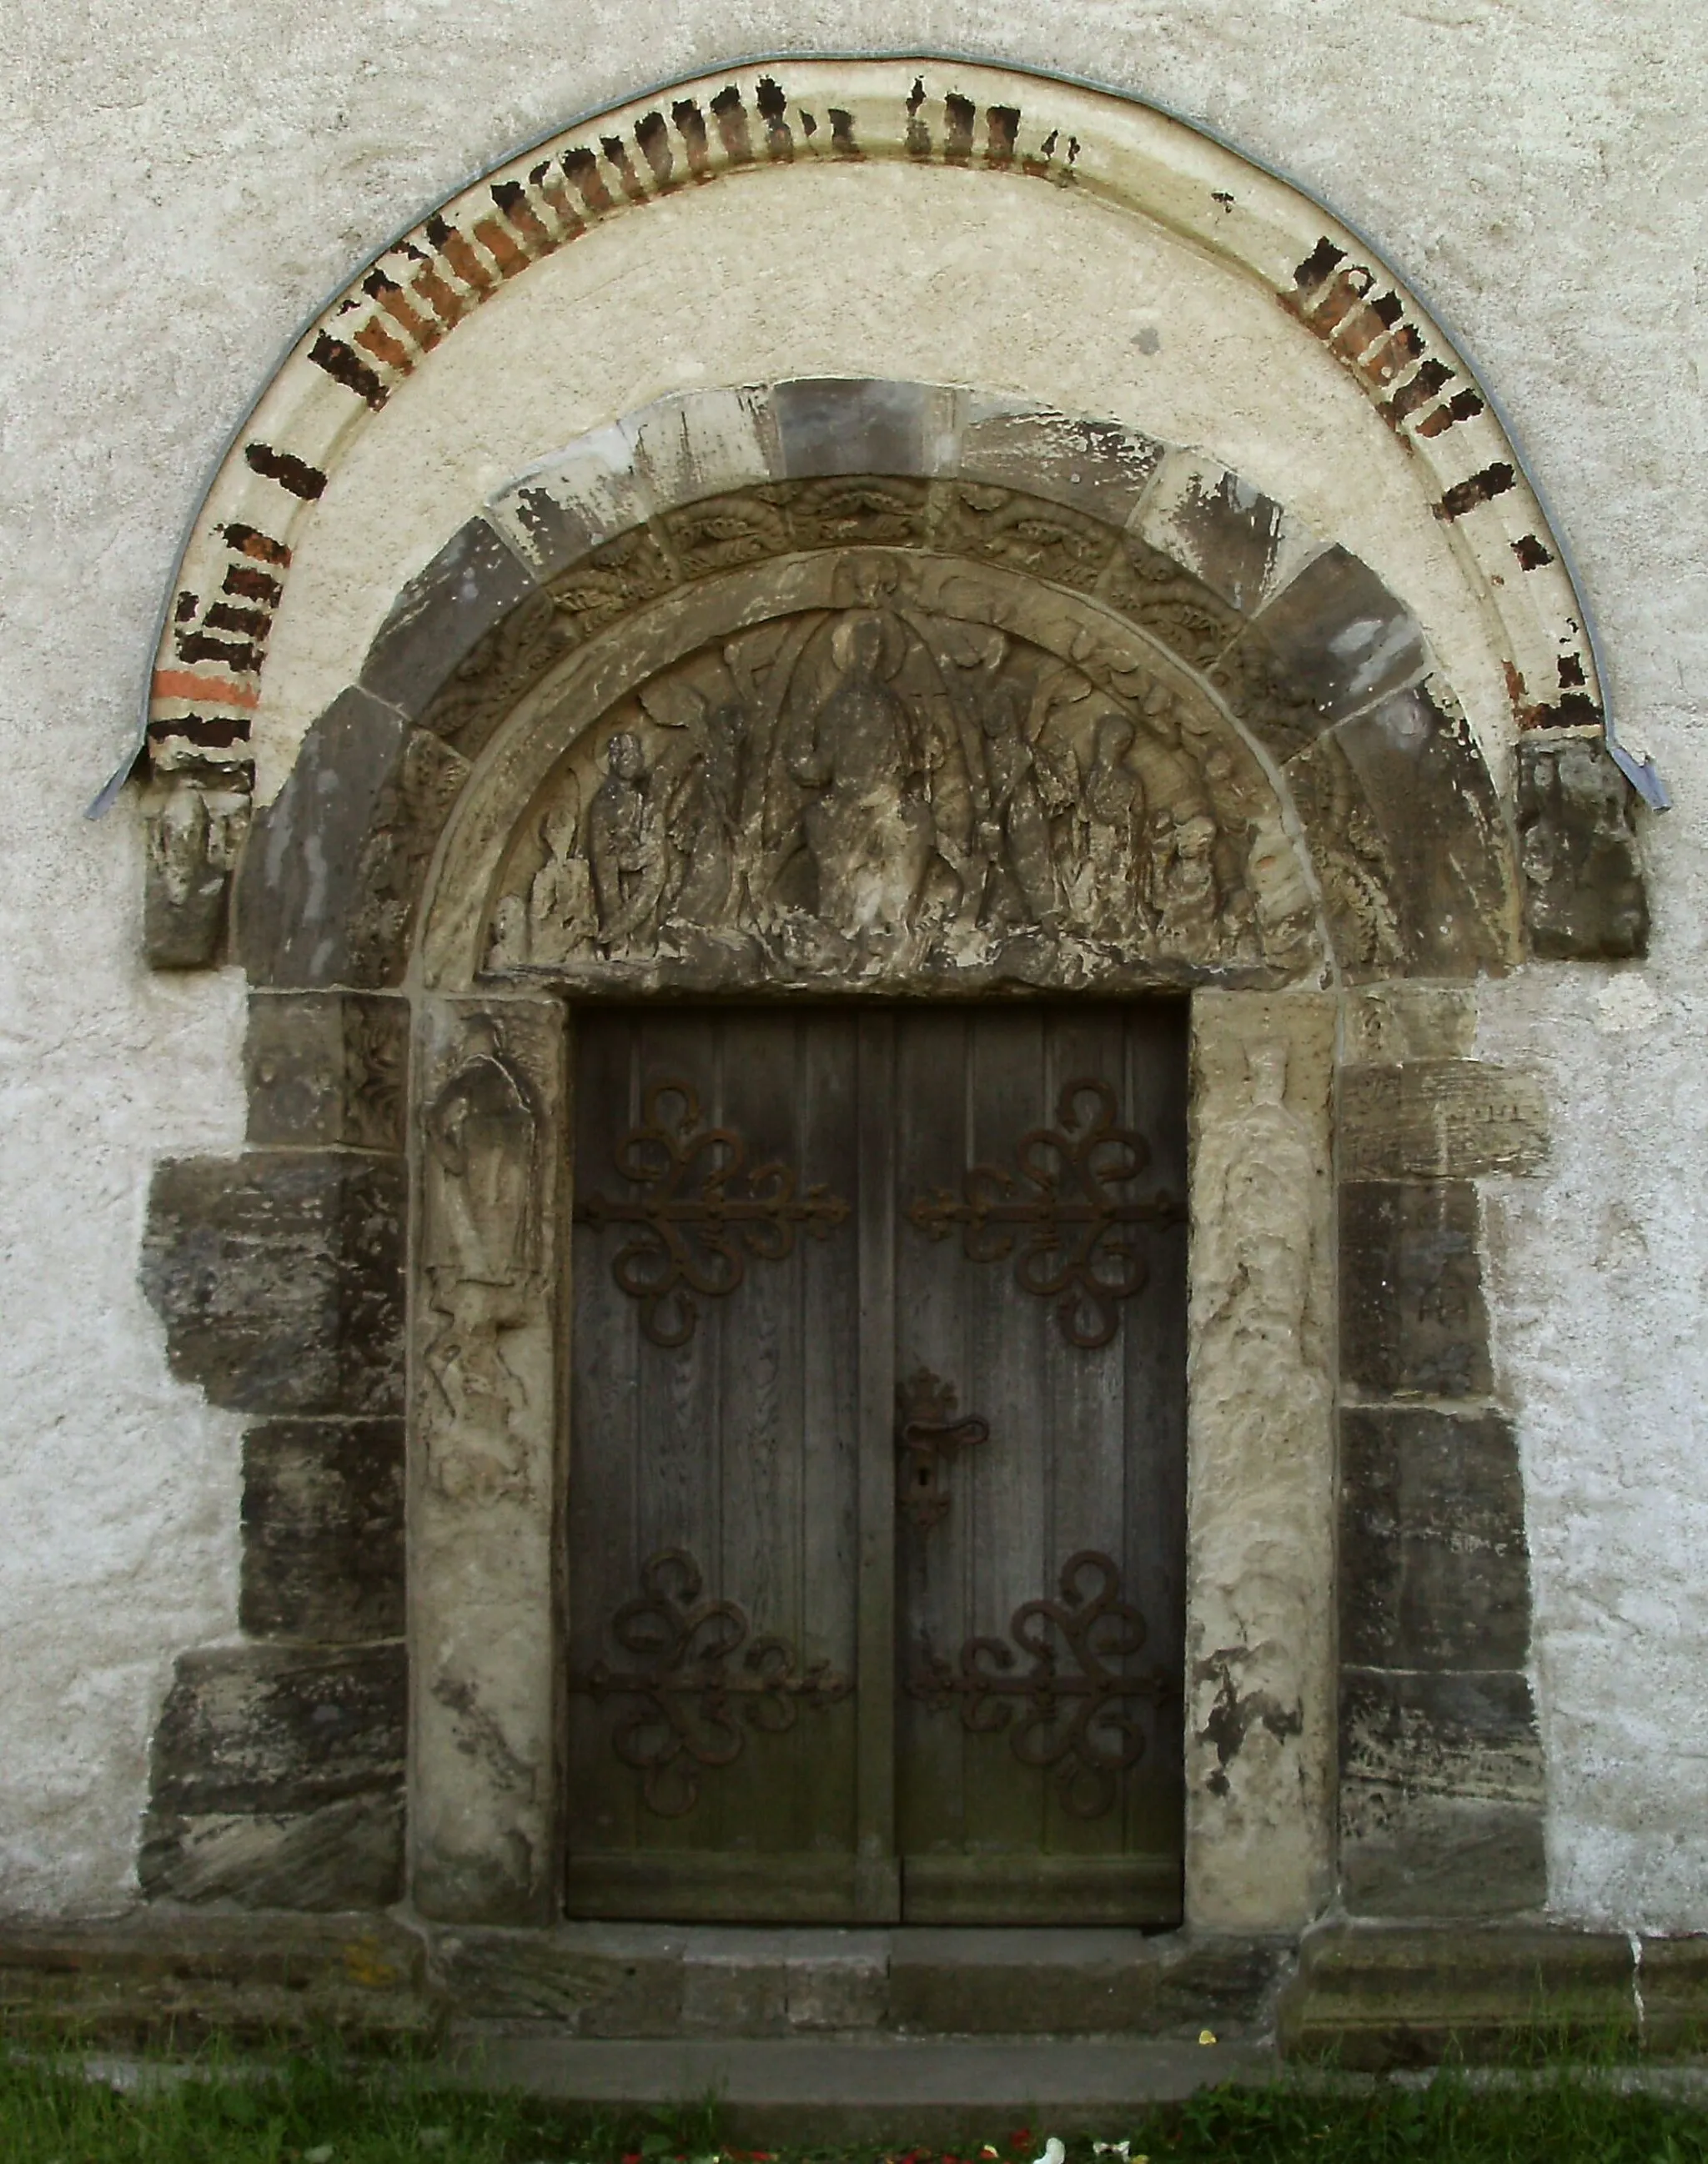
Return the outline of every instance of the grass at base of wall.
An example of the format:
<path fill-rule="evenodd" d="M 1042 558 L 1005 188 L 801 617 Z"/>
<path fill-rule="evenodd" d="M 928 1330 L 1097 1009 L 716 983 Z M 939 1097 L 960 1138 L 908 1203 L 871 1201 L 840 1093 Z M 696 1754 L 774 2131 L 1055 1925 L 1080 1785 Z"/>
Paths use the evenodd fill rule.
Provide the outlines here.
<path fill-rule="evenodd" d="M 16 2054 L 0 2061 L 0 2158 L 6 2164 L 1031 2164 L 1049 2138 L 1048 2121 L 975 2128 L 954 2149 L 865 2146 L 759 2152 L 724 2146 L 712 2101 L 624 2123 L 532 2098 L 443 2088 L 428 2067 L 355 2070 L 328 2056 L 226 2065 L 215 2056 L 189 2066 L 134 2060 L 57 2062 Z M 1446 2070 L 1425 2083 L 1297 2084 L 1208 2091 L 1183 2104 L 1159 2106 L 1106 2130 L 1107 2145 L 1123 2144 L 1130 2164 L 1279 2164 L 1295 2158 L 1316 2164 L 1708 2164 L 1708 2105 L 1620 2086 L 1593 2067 L 1486 2081 Z M 1120 2164 L 1120 2154 L 1076 2138 L 1065 2143 L 1067 2164 Z"/>

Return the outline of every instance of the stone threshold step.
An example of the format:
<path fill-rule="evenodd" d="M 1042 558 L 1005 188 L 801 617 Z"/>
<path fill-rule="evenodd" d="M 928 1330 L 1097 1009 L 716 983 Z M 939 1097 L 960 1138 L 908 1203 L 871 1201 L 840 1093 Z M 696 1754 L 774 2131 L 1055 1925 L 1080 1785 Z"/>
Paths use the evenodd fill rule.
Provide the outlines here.
<path fill-rule="evenodd" d="M 449 2066 L 470 2086 L 511 2088 L 608 2110 L 720 2099 L 723 2138 L 753 2143 L 938 2140 L 964 2137 L 1003 2141 L 1016 2126 L 1028 2125 L 1038 2136 L 1084 2133 L 1120 2138 L 1125 2114 L 1223 2082 L 1259 2083 L 1277 2078 L 1280 2066 L 1272 2048 L 1259 2045 L 1085 2038 L 608 2040 L 492 2035 L 464 2025 L 448 2041 Z"/>

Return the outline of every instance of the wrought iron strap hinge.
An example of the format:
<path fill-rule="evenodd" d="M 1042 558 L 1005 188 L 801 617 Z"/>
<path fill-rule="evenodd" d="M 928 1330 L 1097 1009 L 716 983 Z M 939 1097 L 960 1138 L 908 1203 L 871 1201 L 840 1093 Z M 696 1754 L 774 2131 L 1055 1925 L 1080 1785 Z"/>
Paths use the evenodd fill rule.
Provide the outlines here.
<path fill-rule="evenodd" d="M 1064 1809 L 1086 1820 L 1106 1815 L 1118 1798 L 1118 1776 L 1138 1762 L 1145 1751 L 1145 1732 L 1123 1706 L 1137 1702 L 1162 1706 L 1171 1695 L 1171 1684 L 1159 1668 L 1129 1672 L 1117 1665 L 1139 1652 L 1148 1634 L 1139 1609 L 1121 1598 L 1121 1573 L 1112 1557 L 1086 1549 L 1069 1557 L 1059 1576 L 1059 1599 L 1028 1600 L 1013 1612 L 1008 1631 L 1030 1668 L 1018 1673 L 1014 1647 L 1001 1638 L 974 1636 L 964 1642 L 953 1662 L 922 1641 L 903 1679 L 909 1695 L 937 1710 L 954 1710 L 969 1733 L 1008 1732 L 1013 1756 L 1026 1766 L 1057 1772 L 1057 1792 Z"/>
<path fill-rule="evenodd" d="M 822 1660 L 801 1667 L 796 1649 L 778 1635 L 753 1636 L 749 1618 L 736 1603 L 726 1599 L 702 1603 L 703 1577 L 693 1557 L 682 1548 L 657 1552 L 641 1566 L 642 1594 L 618 1607 L 611 1620 L 612 1636 L 638 1665 L 619 1670 L 601 1659 L 570 1673 L 567 1687 L 572 1694 L 631 1702 L 616 1724 L 611 1743 L 619 1761 L 642 1773 L 642 1798 L 658 1816 L 681 1817 L 699 1801 L 701 1772 L 729 1765 L 743 1754 L 749 1730 L 776 1734 L 794 1727 L 801 1705 L 822 1710 L 850 1696 L 854 1683 Z"/>
<path fill-rule="evenodd" d="M 644 1092 L 642 1123 L 620 1137 L 612 1153 L 617 1173 L 645 1191 L 631 1199 L 613 1199 L 596 1191 L 578 1203 L 575 1217 L 600 1229 L 616 1224 L 636 1228 L 611 1262 L 612 1279 L 622 1291 L 641 1304 L 640 1328 L 651 1342 L 667 1348 L 682 1346 L 692 1337 L 700 1315 L 696 1298 L 727 1298 L 744 1282 L 747 1256 L 778 1262 L 792 1253 L 801 1229 L 822 1240 L 849 1216 L 849 1205 L 820 1183 L 800 1191 L 796 1173 L 776 1159 L 747 1169 L 747 1142 L 733 1127 L 703 1127 L 698 1094 L 689 1083 L 670 1079 Z"/>
<path fill-rule="evenodd" d="M 1120 1229 L 1143 1226 L 1159 1232 L 1187 1221 L 1184 1199 L 1164 1190 L 1140 1198 L 1117 1193 L 1140 1177 L 1150 1160 L 1149 1145 L 1137 1131 L 1116 1126 L 1117 1096 L 1108 1083 L 1085 1076 L 1066 1082 L 1059 1096 L 1056 1128 L 1038 1127 L 1022 1134 L 1012 1148 L 1017 1172 L 976 1163 L 964 1172 L 959 1195 L 945 1187 L 914 1200 L 907 1212 L 912 1225 L 938 1240 L 959 1226 L 966 1257 L 986 1263 L 1016 1256 L 1015 1280 L 1025 1292 L 1056 1301 L 1056 1318 L 1064 1340 L 1079 1349 L 1096 1349 L 1112 1341 L 1120 1321 L 1118 1304 L 1136 1296 L 1149 1279 L 1148 1259 Z"/>

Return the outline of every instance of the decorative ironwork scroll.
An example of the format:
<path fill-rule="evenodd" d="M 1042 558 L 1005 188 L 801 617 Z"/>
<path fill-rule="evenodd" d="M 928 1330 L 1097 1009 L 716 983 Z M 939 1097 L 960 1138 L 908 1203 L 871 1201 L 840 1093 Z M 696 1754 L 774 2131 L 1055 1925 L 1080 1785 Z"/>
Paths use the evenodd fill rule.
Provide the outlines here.
<path fill-rule="evenodd" d="M 898 1436 L 897 1507 L 922 1531 L 928 1531 L 948 1515 L 951 1496 L 943 1480 L 945 1456 L 958 1448 L 989 1441 L 989 1423 L 979 1416 L 958 1416 L 955 1389 L 922 1367 L 898 1390 L 900 1420 Z"/>
<path fill-rule="evenodd" d="M 1032 1664 L 1027 1673 L 1016 1673 L 1017 1654 L 1003 1639 L 976 1636 L 964 1641 L 954 1664 L 922 1643 L 904 1682 L 910 1695 L 938 1710 L 958 1711 L 964 1729 L 973 1733 L 1008 1732 L 1014 1757 L 1027 1766 L 1058 1771 L 1057 1792 L 1065 1809 L 1087 1820 L 1106 1815 L 1117 1799 L 1119 1774 L 1138 1762 L 1146 1746 L 1143 1728 L 1122 1707 L 1141 1700 L 1159 1706 L 1169 1697 L 1170 1686 L 1160 1669 L 1127 1673 L 1116 1665 L 1140 1652 L 1148 1632 L 1141 1611 L 1120 1598 L 1120 1572 L 1112 1557 L 1086 1549 L 1070 1557 L 1059 1573 L 1059 1599 L 1035 1599 L 1016 1609 L 1009 1626 L 1012 1637 Z"/>
<path fill-rule="evenodd" d="M 849 1696 L 854 1684 L 821 1660 L 801 1668 L 795 1649 L 775 1634 L 754 1637 L 746 1612 L 731 1600 L 700 1603 L 704 1584 L 698 1564 L 686 1550 L 673 1547 L 652 1555 L 641 1568 L 642 1594 L 617 1609 L 610 1626 L 616 1641 L 639 1665 L 616 1670 L 602 1660 L 569 1676 L 570 1691 L 595 1699 L 637 1701 L 616 1724 L 612 1741 L 618 1759 L 643 1774 L 642 1795 L 648 1808 L 661 1817 L 684 1816 L 699 1800 L 701 1772 L 728 1765 L 742 1754 L 749 1730 L 776 1735 L 794 1727 L 801 1705 L 822 1710 Z"/>
<path fill-rule="evenodd" d="M 1027 1292 L 1056 1301 L 1057 1322 L 1069 1344 L 1091 1350 L 1112 1342 L 1120 1321 L 1118 1304 L 1136 1295 L 1148 1280 L 1148 1261 L 1121 1228 L 1144 1225 L 1160 1230 L 1185 1221 L 1185 1203 L 1167 1190 L 1134 1199 L 1115 1192 L 1141 1176 L 1150 1158 L 1149 1145 L 1137 1131 L 1116 1126 L 1117 1093 L 1102 1080 L 1082 1077 L 1066 1082 L 1058 1100 L 1056 1128 L 1039 1127 L 1024 1132 L 1013 1147 L 1017 1176 L 991 1164 L 975 1164 L 964 1173 L 960 1195 L 943 1188 L 914 1200 L 907 1215 L 917 1228 L 939 1240 L 959 1225 L 966 1257 L 981 1262 L 1001 1262 L 1017 1252 L 1016 1281 Z"/>
<path fill-rule="evenodd" d="M 641 1303 L 640 1328 L 650 1341 L 665 1348 L 681 1346 L 692 1337 L 700 1313 L 695 1295 L 719 1299 L 733 1293 L 744 1279 L 746 1255 L 775 1262 L 792 1253 L 800 1228 L 822 1240 L 849 1216 L 849 1204 L 818 1183 L 799 1193 L 796 1173 L 777 1160 L 746 1169 L 746 1142 L 730 1127 L 703 1127 L 698 1095 L 688 1082 L 672 1079 L 655 1084 L 644 1094 L 644 1121 L 618 1139 L 613 1155 L 618 1173 L 648 1192 L 633 1200 L 613 1200 L 596 1192 L 581 1200 L 575 1215 L 597 1227 L 617 1224 L 637 1228 L 612 1260 L 612 1275 L 622 1291 Z M 745 1194 L 731 1190 L 744 1180 Z"/>

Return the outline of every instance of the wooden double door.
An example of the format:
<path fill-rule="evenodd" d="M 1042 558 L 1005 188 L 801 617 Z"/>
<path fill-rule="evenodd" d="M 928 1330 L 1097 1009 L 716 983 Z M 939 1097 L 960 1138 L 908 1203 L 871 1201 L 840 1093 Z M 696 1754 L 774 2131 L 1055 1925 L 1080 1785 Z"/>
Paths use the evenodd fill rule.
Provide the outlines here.
<path fill-rule="evenodd" d="M 569 1913 L 681 1920 L 1175 1923 L 1180 1910 L 1185 1294 L 1184 1003 L 947 1007 L 582 1008 L 575 1018 L 575 1220 L 568 1542 Z"/>

